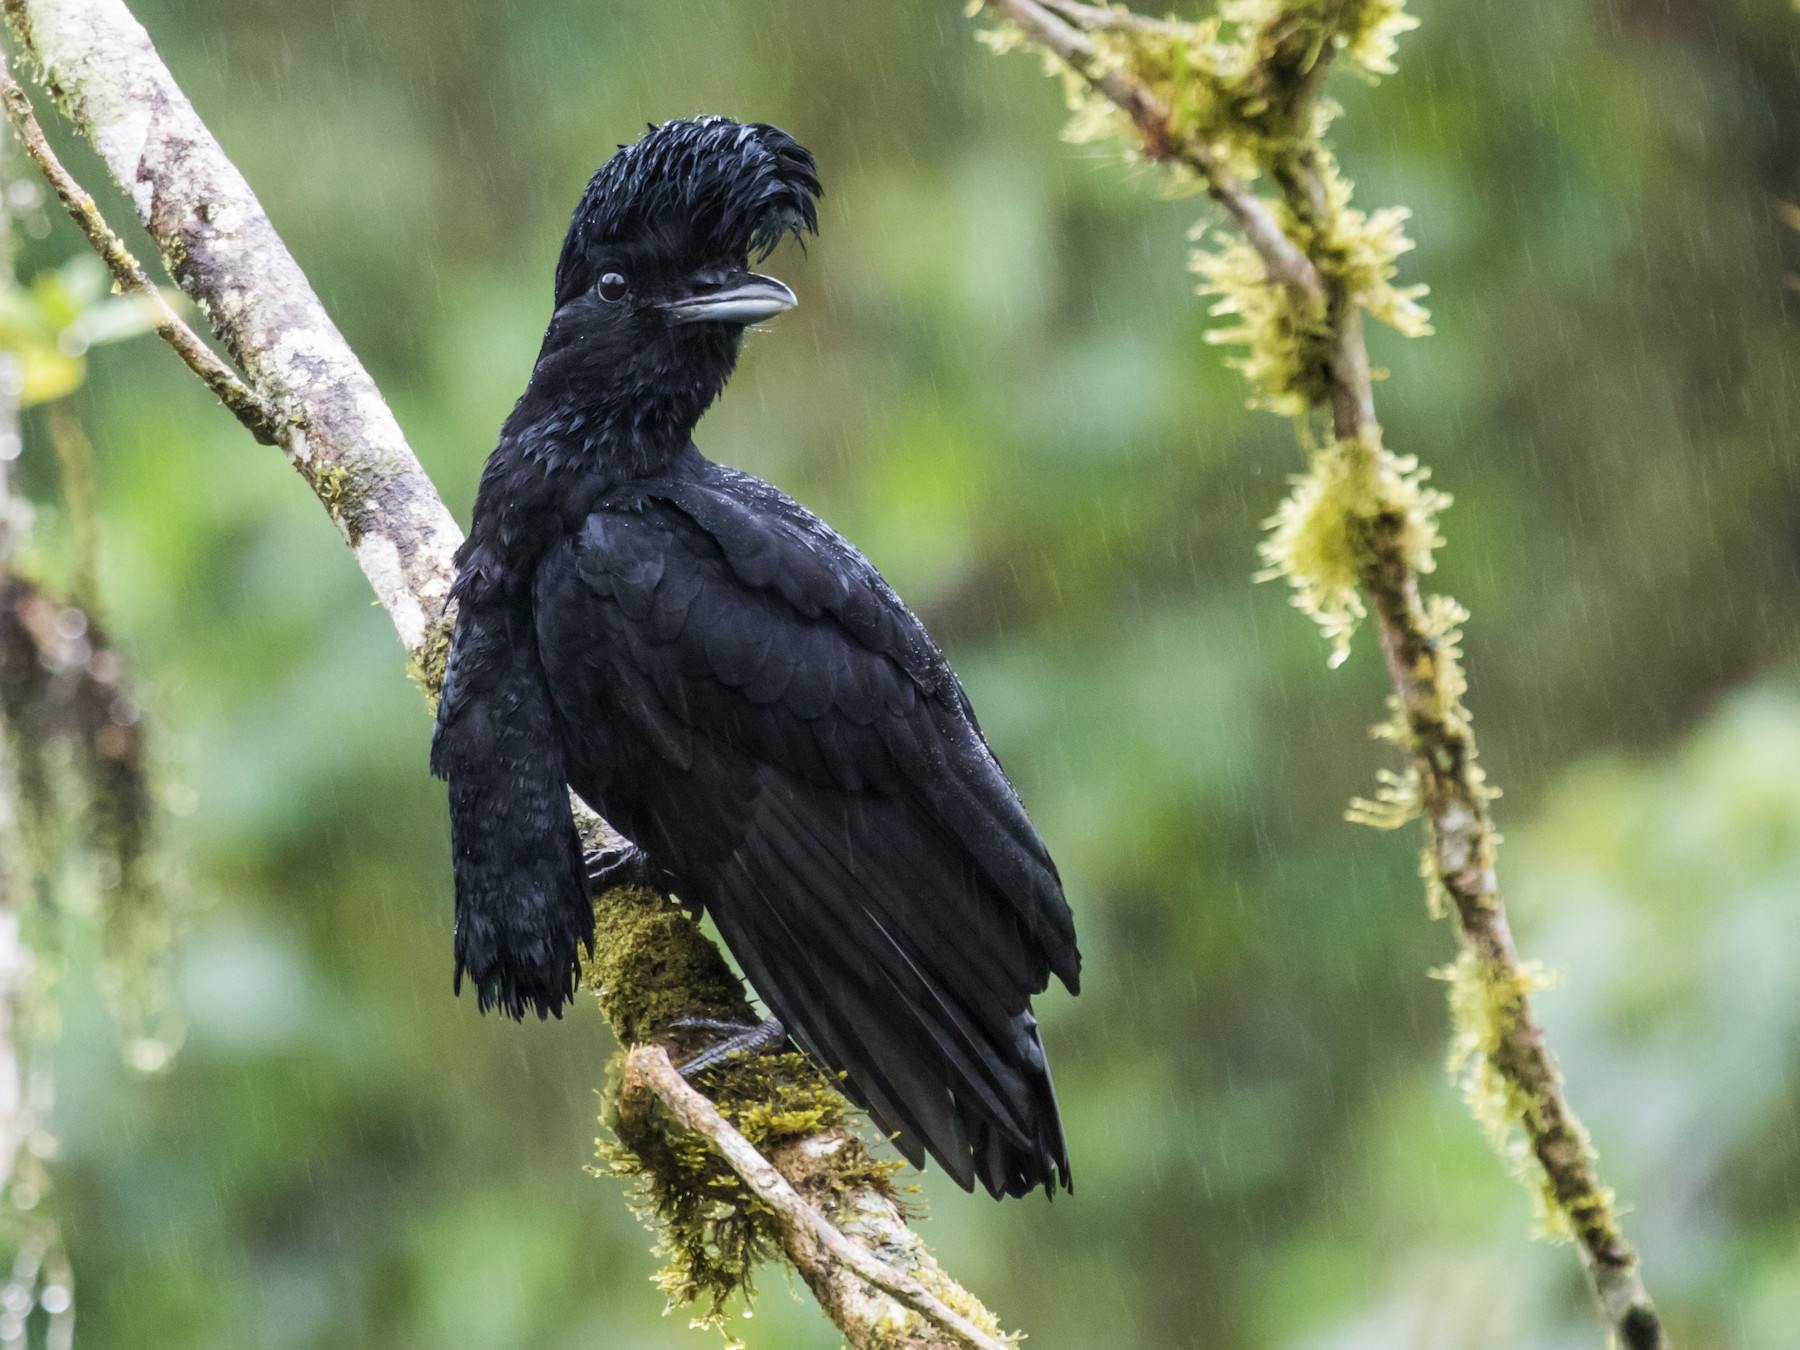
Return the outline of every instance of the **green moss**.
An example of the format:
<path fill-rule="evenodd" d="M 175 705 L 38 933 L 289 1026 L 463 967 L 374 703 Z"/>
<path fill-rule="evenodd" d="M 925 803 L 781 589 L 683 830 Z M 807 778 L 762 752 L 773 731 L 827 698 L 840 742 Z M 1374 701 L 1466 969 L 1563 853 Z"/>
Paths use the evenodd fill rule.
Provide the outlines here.
<path fill-rule="evenodd" d="M 1304 312 L 1288 289 L 1269 283 L 1262 259 L 1242 237 L 1214 231 L 1211 247 L 1196 248 L 1190 256 L 1190 269 L 1200 277 L 1199 294 L 1215 299 L 1208 312 L 1231 322 L 1207 331 L 1208 343 L 1244 347 L 1244 355 L 1228 358 L 1227 364 L 1241 371 L 1251 391 L 1248 405 L 1297 418 L 1329 399 L 1332 335 L 1324 311 Z"/>
<path fill-rule="evenodd" d="M 409 655 L 406 673 L 422 691 L 431 710 L 435 714 L 444 677 L 454 628 L 452 615 L 443 615 L 428 622 L 424 636 L 418 648 Z"/>
<path fill-rule="evenodd" d="M 1396 549 L 1415 572 L 1431 571 L 1435 549 L 1442 544 L 1436 517 L 1450 504 L 1450 497 L 1428 486 L 1428 473 L 1413 458 L 1396 456 L 1378 446 L 1358 441 L 1335 443 L 1314 453 L 1308 473 L 1293 478 L 1293 490 L 1265 525 L 1270 534 L 1259 548 L 1266 566 L 1257 579 L 1287 578 L 1294 591 L 1292 603 L 1318 622 L 1332 646 L 1331 666 L 1339 665 L 1348 655 L 1350 638 L 1367 610 L 1359 590 L 1368 570 L 1379 562 L 1376 533 L 1382 531 L 1381 550 Z M 1453 641 L 1439 644 L 1448 671 L 1455 671 L 1454 696 L 1460 698 L 1461 680 Z"/>
<path fill-rule="evenodd" d="M 628 1123 L 618 1116 L 615 1094 L 605 1119 L 615 1138 L 597 1140 L 598 1174 L 623 1178 L 631 1183 L 630 1203 L 656 1237 L 657 1252 L 666 1261 L 656 1280 L 673 1307 L 696 1307 L 699 1323 L 719 1326 L 734 1299 L 753 1299 L 755 1268 L 781 1255 L 781 1233 L 773 1215 L 701 1137 L 684 1129 L 658 1107 L 646 1120 Z M 735 1060 L 706 1076 L 704 1088 L 726 1118 L 766 1157 L 850 1124 L 849 1107 L 803 1055 L 788 1053 Z M 899 1164 L 874 1159 L 857 1138 L 850 1137 L 820 1164 L 820 1176 L 808 1178 L 808 1189 L 845 1195 L 871 1189 L 890 1195 Z"/>
<path fill-rule="evenodd" d="M 1554 983 L 1536 962 L 1511 966 L 1484 958 L 1466 944 L 1456 961 L 1431 973 L 1448 983 L 1453 1035 L 1446 1069 L 1459 1086 L 1469 1110 L 1497 1152 L 1532 1195 L 1539 1232 L 1555 1241 L 1573 1240 L 1576 1226 L 1595 1211 L 1612 1211 L 1612 1193 L 1602 1188 L 1570 1208 L 1559 1200 L 1551 1180 L 1529 1146 L 1531 1135 L 1541 1132 L 1537 1099 L 1503 1070 L 1509 1040 L 1517 1033 L 1530 995 Z M 1595 1156 L 1585 1133 L 1577 1123 L 1571 1126 L 1576 1146 L 1590 1164 Z"/>
<path fill-rule="evenodd" d="M 348 541 L 353 548 L 359 543 L 361 531 L 360 520 L 362 507 L 367 494 L 366 488 L 357 475 L 337 464 L 322 465 L 303 460 L 298 466 L 329 513 L 345 532 Z"/>
<path fill-rule="evenodd" d="M 672 902 L 648 888 L 631 886 L 611 889 L 597 898 L 595 951 L 584 969 L 584 978 L 622 1045 L 646 1044 L 668 1034 L 673 1022 L 694 1017 L 746 1024 L 756 1018 L 739 979 L 695 923 Z"/>
<path fill-rule="evenodd" d="M 1422 812 L 1420 781 L 1417 769 L 1410 767 L 1400 772 L 1381 770 L 1377 772 L 1377 788 L 1373 798 L 1353 798 L 1344 816 L 1350 823 L 1359 824 L 1386 831 L 1396 830 L 1419 818 Z"/>
<path fill-rule="evenodd" d="M 703 1139 L 681 1128 L 659 1108 L 642 1120 L 623 1121 L 617 1111 L 616 1065 L 604 1120 L 615 1138 L 597 1140 L 597 1173 L 630 1181 L 632 1205 L 655 1234 L 665 1265 L 657 1280 L 673 1307 L 700 1305 L 698 1321 L 719 1327 L 732 1300 L 752 1297 L 755 1267 L 781 1254 L 780 1233 L 772 1215 Z M 606 892 L 596 901 L 596 943 L 584 977 L 623 1046 L 661 1040 L 680 1045 L 708 1039 L 673 1027 L 679 1021 L 698 1018 L 744 1023 L 755 1017 L 740 981 L 699 927 L 672 902 L 645 887 L 622 887 Z M 734 1059 L 705 1075 L 702 1087 L 724 1115 L 765 1157 L 828 1132 L 851 1130 L 852 1109 L 824 1074 L 803 1055 L 788 1053 Z M 871 1189 L 890 1196 L 899 1164 L 876 1160 L 853 1134 L 840 1147 L 820 1155 L 815 1175 L 807 1177 L 808 1193 L 846 1195 Z"/>
<path fill-rule="evenodd" d="M 1246 354 L 1228 362 L 1243 372 L 1251 390 L 1250 405 L 1298 419 L 1329 401 L 1335 324 L 1323 307 L 1270 280 L 1261 257 L 1243 237 L 1199 228 L 1195 238 L 1210 238 L 1210 244 L 1191 253 L 1189 266 L 1201 279 L 1199 294 L 1214 298 L 1211 313 L 1234 321 L 1207 334 L 1208 342 L 1244 346 Z M 1313 261 L 1337 305 L 1357 307 L 1409 337 L 1430 334 L 1429 313 L 1418 303 L 1428 289 L 1422 285 L 1396 287 L 1397 258 L 1414 246 L 1402 228 L 1410 213 L 1397 206 L 1368 215 L 1350 206 L 1350 185 L 1338 175 L 1333 159 L 1320 147 L 1309 152 L 1324 188 L 1328 212 L 1322 220 L 1301 219 L 1281 200 L 1263 203 L 1277 224 Z"/>

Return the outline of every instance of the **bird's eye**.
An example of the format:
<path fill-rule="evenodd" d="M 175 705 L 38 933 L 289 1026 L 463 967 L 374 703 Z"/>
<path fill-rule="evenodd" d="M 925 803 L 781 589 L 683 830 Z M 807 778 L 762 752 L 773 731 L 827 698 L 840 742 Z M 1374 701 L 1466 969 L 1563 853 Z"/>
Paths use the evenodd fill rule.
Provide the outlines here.
<path fill-rule="evenodd" d="M 601 298 L 608 302 L 618 302 L 624 298 L 628 290 L 628 284 L 624 276 L 616 272 L 608 272 L 601 277 L 598 286 L 598 292 Z"/>

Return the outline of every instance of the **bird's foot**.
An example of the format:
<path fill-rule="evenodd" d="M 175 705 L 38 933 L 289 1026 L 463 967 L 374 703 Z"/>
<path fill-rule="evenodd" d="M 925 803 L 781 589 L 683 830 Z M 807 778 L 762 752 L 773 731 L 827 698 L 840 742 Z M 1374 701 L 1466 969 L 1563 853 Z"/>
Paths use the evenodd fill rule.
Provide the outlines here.
<path fill-rule="evenodd" d="M 778 1048 L 787 1038 L 786 1029 L 778 1019 L 770 1018 L 759 1023 L 745 1024 L 702 1018 L 680 1019 L 670 1025 L 670 1031 L 702 1031 L 718 1034 L 720 1038 L 678 1065 L 676 1070 L 688 1080 L 723 1063 L 734 1056 L 759 1054 Z"/>
<path fill-rule="evenodd" d="M 608 890 L 624 886 L 654 886 L 653 870 L 647 853 L 631 843 L 622 841 L 618 846 L 589 851 L 583 856 L 587 877 L 593 894 L 598 895 Z"/>

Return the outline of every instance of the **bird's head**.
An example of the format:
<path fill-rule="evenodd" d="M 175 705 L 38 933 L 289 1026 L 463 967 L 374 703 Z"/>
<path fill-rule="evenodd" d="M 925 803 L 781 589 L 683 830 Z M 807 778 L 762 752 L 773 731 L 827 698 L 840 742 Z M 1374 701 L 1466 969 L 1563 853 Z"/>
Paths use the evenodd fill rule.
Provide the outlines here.
<path fill-rule="evenodd" d="M 816 199 L 821 191 L 812 155 L 781 129 L 714 116 L 653 125 L 637 143 L 622 147 L 596 172 L 575 212 L 556 272 L 554 313 L 534 381 L 561 384 L 580 398 L 629 415 L 633 421 L 685 419 L 684 436 L 722 387 L 735 362 L 745 328 L 794 307 L 796 299 L 786 284 L 751 270 L 788 234 L 817 231 Z"/>

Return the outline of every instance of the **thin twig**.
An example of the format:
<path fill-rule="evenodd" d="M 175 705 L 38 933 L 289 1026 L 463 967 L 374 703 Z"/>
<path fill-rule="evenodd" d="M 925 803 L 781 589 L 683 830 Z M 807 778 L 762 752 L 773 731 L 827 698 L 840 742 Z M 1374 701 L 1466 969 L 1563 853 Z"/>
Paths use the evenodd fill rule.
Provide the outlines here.
<path fill-rule="evenodd" d="M 155 330 L 252 434 L 265 445 L 278 443 L 280 417 L 176 314 L 125 244 L 107 223 L 91 195 L 69 174 L 49 145 L 26 94 L 11 73 L 0 52 L 0 102 L 4 102 L 7 118 L 27 156 L 36 164 L 63 206 L 113 275 L 122 293 L 143 299 L 155 308 Z"/>
<path fill-rule="evenodd" d="M 1041 7 L 1054 13 L 1080 28 L 1090 30 L 1112 27 L 1125 27 L 1133 30 L 1166 34 L 1176 30 L 1178 26 L 1169 20 L 1159 20 L 1131 11 L 1081 3 L 1076 0 L 1037 0 Z"/>
<path fill-rule="evenodd" d="M 1432 876 L 1455 903 L 1464 940 L 1482 967 L 1521 990 L 1525 987 L 1492 860 L 1498 839 L 1476 762 L 1476 746 L 1466 718 L 1446 716 L 1443 644 L 1421 598 L 1418 575 L 1403 542 L 1403 522 L 1385 512 L 1368 522 L 1361 582 L 1372 603 L 1384 657 L 1408 733 L 1407 748 L 1419 781 L 1421 806 L 1430 832 Z M 1131 118 L 1151 159 L 1182 161 L 1199 174 L 1257 251 L 1268 277 L 1314 305 L 1301 313 L 1321 313 L 1330 329 L 1329 404 L 1336 441 L 1374 453 L 1381 444 L 1360 310 L 1356 302 L 1288 236 L 1247 186 L 1224 174 L 1210 146 L 1172 134 L 1168 115 L 1152 91 L 1124 70 L 1101 60 L 1089 38 L 1057 15 L 1090 25 L 1121 22 L 1114 12 L 1057 0 L 986 0 Z M 1570 1220 L 1600 1313 L 1625 1350 L 1660 1350 L 1667 1341 L 1646 1289 L 1635 1251 L 1620 1233 L 1613 1198 L 1596 1176 L 1586 1138 L 1562 1092 L 1561 1079 L 1528 999 L 1521 991 L 1491 1062 L 1504 1079 L 1530 1103 L 1522 1123 L 1560 1209 Z M 1327 219 L 1330 208 L 1316 141 L 1304 138 L 1293 160 L 1268 167 L 1295 219 L 1317 225 Z M 1317 54 L 1287 112 L 1292 126 L 1302 129 L 1331 59 L 1334 16 L 1319 25 Z"/>
<path fill-rule="evenodd" d="M 1010 1349 L 947 1305 L 919 1281 L 877 1259 L 871 1252 L 846 1237 L 796 1191 L 780 1171 L 722 1116 L 714 1104 L 686 1082 L 659 1045 L 635 1047 L 626 1059 L 620 1110 L 635 1109 L 632 1094 L 652 1093 L 671 1110 L 684 1128 L 707 1139 L 758 1198 L 772 1210 L 790 1238 L 788 1250 L 804 1273 L 808 1264 L 829 1258 L 928 1320 L 960 1344 L 978 1350 Z"/>
<path fill-rule="evenodd" d="M 1034 0 L 988 0 L 989 6 L 1002 13 L 1078 73 L 1131 118 L 1142 139 L 1147 158 L 1185 163 L 1199 175 L 1209 195 L 1224 208 L 1262 257 L 1270 275 L 1305 299 L 1308 309 L 1322 307 L 1327 296 L 1316 265 L 1286 235 L 1264 202 L 1245 184 L 1230 174 L 1212 147 L 1193 138 L 1179 136 L 1172 130 L 1171 115 L 1150 89 L 1104 61 L 1088 36 Z"/>

